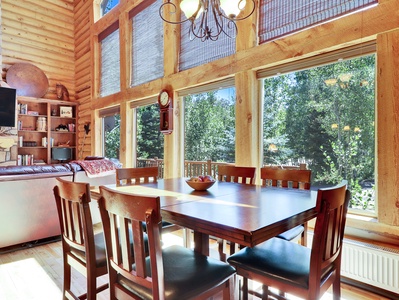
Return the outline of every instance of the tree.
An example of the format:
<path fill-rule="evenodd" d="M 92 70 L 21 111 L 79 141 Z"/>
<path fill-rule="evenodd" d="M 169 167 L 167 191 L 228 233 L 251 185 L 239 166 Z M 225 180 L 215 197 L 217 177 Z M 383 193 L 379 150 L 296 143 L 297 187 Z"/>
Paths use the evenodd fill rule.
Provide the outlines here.
<path fill-rule="evenodd" d="M 209 92 L 184 97 L 185 105 L 185 160 L 208 160 L 224 162 L 235 162 L 235 96 L 228 99 L 219 95 L 218 91 Z"/>

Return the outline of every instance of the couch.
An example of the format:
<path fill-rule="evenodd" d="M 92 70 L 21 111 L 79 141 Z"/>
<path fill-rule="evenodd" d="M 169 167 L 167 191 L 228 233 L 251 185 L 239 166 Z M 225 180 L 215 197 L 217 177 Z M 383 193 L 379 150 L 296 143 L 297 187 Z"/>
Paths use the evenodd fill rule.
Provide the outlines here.
<path fill-rule="evenodd" d="M 0 167 L 0 250 L 16 245 L 33 244 L 43 240 L 51 239 L 60 235 L 60 230 L 57 212 L 53 192 L 57 177 L 79 182 L 87 182 L 94 186 L 115 183 L 115 175 L 111 174 L 90 178 L 83 168 L 76 162 L 69 163 L 48 165 L 16 166 L 10 166 Z M 93 224 L 101 221 L 94 200 L 91 204 L 93 212 Z"/>

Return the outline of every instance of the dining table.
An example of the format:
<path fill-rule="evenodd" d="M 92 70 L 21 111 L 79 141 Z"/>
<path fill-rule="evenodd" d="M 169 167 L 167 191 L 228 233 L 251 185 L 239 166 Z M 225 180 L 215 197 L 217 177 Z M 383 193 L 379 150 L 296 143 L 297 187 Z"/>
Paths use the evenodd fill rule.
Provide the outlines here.
<path fill-rule="evenodd" d="M 306 222 L 316 217 L 316 206 L 317 191 L 288 188 L 278 188 L 218 181 L 207 190 L 201 191 L 194 190 L 186 182 L 186 178 L 174 178 L 170 179 L 161 179 L 157 181 L 138 185 L 118 186 L 116 184 L 106 185 L 107 187 L 121 192 L 144 195 L 160 196 L 161 213 L 163 220 L 190 229 L 194 231 L 194 250 L 209 256 L 209 236 L 214 236 L 244 246 L 252 247 L 269 239 L 289 229 Z"/>

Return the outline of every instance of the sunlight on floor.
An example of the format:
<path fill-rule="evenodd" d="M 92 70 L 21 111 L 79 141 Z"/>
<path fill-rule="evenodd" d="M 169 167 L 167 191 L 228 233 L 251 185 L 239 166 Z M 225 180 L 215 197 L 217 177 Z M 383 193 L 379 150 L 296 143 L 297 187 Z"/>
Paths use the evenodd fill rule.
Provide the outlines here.
<path fill-rule="evenodd" d="M 33 300 L 46 299 L 59 299 L 61 296 L 61 291 L 55 284 L 52 278 L 47 274 L 50 268 L 44 267 L 33 258 L 26 259 L 0 265 L 0 280 L 2 283 L 0 287 L 0 299 L 26 300 L 27 299 Z M 12 280 L 7 274 L 12 271 L 13 274 L 18 273 L 18 280 Z M 38 287 L 43 287 L 39 289 L 43 292 L 39 295 L 35 295 L 34 291 L 38 291 Z M 23 295 L 19 295 L 19 291 L 24 291 Z M 28 296 L 25 291 L 32 291 Z M 7 287 L 13 287 L 12 289 L 6 290 Z"/>

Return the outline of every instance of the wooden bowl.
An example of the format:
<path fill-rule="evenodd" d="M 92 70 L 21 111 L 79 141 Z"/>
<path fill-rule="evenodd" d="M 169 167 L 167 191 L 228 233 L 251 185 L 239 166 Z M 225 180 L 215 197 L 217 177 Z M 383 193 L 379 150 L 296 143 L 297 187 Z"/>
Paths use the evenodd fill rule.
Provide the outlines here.
<path fill-rule="evenodd" d="M 206 190 L 212 186 L 215 182 L 216 181 L 208 182 L 195 182 L 187 180 L 186 179 L 186 183 L 192 188 L 197 191 L 202 191 Z"/>

